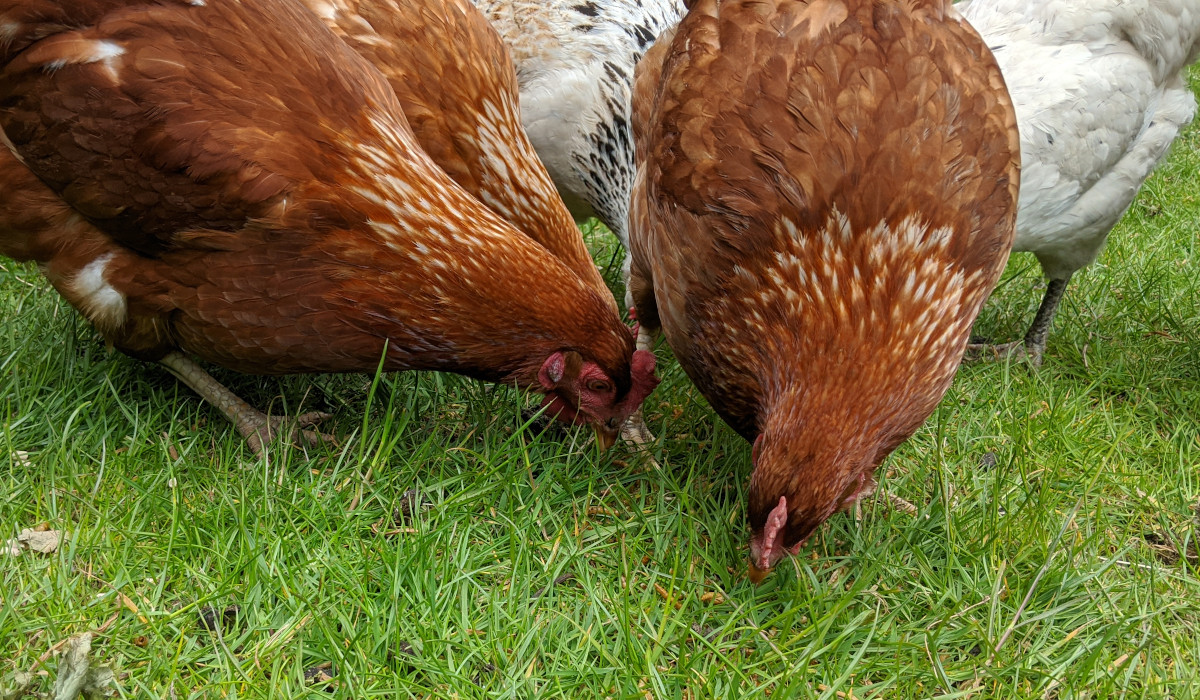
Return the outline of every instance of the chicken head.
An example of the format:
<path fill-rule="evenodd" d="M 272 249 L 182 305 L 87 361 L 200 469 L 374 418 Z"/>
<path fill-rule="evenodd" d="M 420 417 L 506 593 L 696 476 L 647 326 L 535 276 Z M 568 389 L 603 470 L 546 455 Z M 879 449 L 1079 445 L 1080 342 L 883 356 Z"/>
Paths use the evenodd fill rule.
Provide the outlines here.
<path fill-rule="evenodd" d="M 873 451 L 837 450 L 825 458 L 812 451 L 801 457 L 793 449 L 797 443 L 785 437 L 768 441 L 766 432 L 755 440 L 752 452 L 753 477 L 750 486 L 750 505 L 748 517 L 751 528 L 749 577 L 755 583 L 761 582 L 787 553 L 795 555 L 820 524 L 834 513 L 850 509 L 857 501 L 874 493 L 875 454 L 881 459 L 892 449 L 881 447 Z M 784 473 L 792 478 L 781 480 L 771 477 Z M 817 478 L 801 478 L 806 473 Z"/>
<path fill-rule="evenodd" d="M 607 449 L 615 442 L 622 424 L 641 404 L 657 385 L 659 380 L 655 375 L 655 359 L 653 354 L 644 350 L 636 350 L 633 355 L 631 365 L 631 389 L 622 397 L 618 397 L 617 384 L 595 361 L 585 359 L 576 351 L 558 351 L 547 358 L 537 377 L 545 394 L 543 402 L 548 414 L 570 423 L 591 425 L 596 432 L 597 442 L 602 449 Z"/>

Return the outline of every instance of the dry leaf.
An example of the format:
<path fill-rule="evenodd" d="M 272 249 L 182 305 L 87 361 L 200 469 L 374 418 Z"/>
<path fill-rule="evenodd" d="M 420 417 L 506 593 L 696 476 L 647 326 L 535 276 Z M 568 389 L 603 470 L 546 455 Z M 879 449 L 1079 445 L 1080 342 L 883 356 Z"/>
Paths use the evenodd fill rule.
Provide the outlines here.
<path fill-rule="evenodd" d="M 89 656 L 93 634 L 89 631 L 69 640 L 65 653 L 59 658 L 58 675 L 54 688 L 54 700 L 75 700 L 81 696 L 87 700 L 105 697 L 113 694 L 113 672 L 106 666 L 92 666 Z"/>
<path fill-rule="evenodd" d="M 28 690 L 35 678 L 34 674 L 22 671 L 17 671 L 5 677 L 4 681 L 0 683 L 0 700 L 14 700 L 24 697 L 28 694 Z"/>
<path fill-rule="evenodd" d="M 170 437 L 168 433 L 164 431 L 160 434 L 166 444 L 169 456 L 172 461 L 179 461 L 179 453 Z"/>
<path fill-rule="evenodd" d="M 16 538 L 8 540 L 5 545 L 4 551 L 11 556 L 18 556 L 26 549 L 45 554 L 49 554 L 56 551 L 63 537 L 59 531 L 48 529 L 41 530 L 28 528 L 21 531 Z"/>
<path fill-rule="evenodd" d="M 17 537 L 24 542 L 28 548 L 34 551 L 45 554 L 53 553 L 58 548 L 60 541 L 60 533 L 55 530 L 48 530 L 44 531 L 27 531 L 28 535 L 24 532 Z"/>

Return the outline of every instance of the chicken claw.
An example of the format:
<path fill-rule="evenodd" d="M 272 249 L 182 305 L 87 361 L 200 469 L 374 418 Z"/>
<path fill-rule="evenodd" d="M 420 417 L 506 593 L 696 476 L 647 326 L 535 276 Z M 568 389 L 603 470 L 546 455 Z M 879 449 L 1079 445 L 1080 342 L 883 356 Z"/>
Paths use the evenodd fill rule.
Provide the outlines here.
<path fill-rule="evenodd" d="M 336 445 L 336 439 L 331 435 L 305 429 L 327 419 L 332 418 L 332 414 L 321 412 L 309 412 L 292 419 L 282 416 L 268 416 L 251 408 L 253 415 L 245 415 L 234 425 L 245 438 L 252 452 L 256 455 L 260 455 L 264 445 L 269 444 L 277 435 L 286 434 L 290 442 L 314 447 L 322 443 Z"/>
<path fill-rule="evenodd" d="M 263 447 L 284 431 L 293 442 L 298 439 L 311 446 L 323 443 L 337 444 L 332 436 L 305 429 L 333 416 L 323 412 L 307 412 L 291 420 L 281 416 L 269 416 L 255 409 L 221 384 L 194 361 L 177 352 L 171 352 L 158 361 L 168 370 L 227 417 L 246 440 L 249 447 L 256 456 L 262 454 Z"/>
<path fill-rule="evenodd" d="M 630 416 L 622 427 L 621 432 L 622 439 L 629 443 L 640 447 L 654 443 L 656 439 L 646 425 L 642 413 L 640 408 Z"/>
<path fill-rule="evenodd" d="M 1069 274 L 1064 278 L 1050 280 L 1036 315 L 1023 340 L 996 345 L 978 344 L 968 344 L 963 361 L 1022 359 L 1027 359 L 1035 367 L 1041 366 L 1052 321 L 1071 276 Z"/>
<path fill-rule="evenodd" d="M 646 456 L 649 466 L 656 469 L 660 466 L 656 459 L 649 452 L 649 448 L 655 443 L 656 439 L 646 425 L 643 416 L 642 408 L 639 407 L 626 421 L 621 429 L 621 438 L 627 443 L 636 447 L 635 451 Z"/>
<path fill-rule="evenodd" d="M 1017 360 L 1028 358 L 1036 366 L 1041 365 L 1041 353 L 1034 354 L 1027 348 L 1024 339 L 1000 344 L 978 343 L 969 343 L 966 347 L 963 359 L 964 362 Z"/>

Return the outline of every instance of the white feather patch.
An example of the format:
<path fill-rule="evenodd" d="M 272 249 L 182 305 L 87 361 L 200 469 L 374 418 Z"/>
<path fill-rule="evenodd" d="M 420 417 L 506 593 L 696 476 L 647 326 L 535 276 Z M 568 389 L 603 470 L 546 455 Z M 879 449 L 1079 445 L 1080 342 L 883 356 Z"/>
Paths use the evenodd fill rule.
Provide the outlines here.
<path fill-rule="evenodd" d="M 16 22 L 6 20 L 0 22 L 0 47 L 7 47 L 12 43 L 20 29 L 21 24 Z"/>
<path fill-rule="evenodd" d="M 76 299 L 76 305 L 92 323 L 102 330 L 115 330 L 125 323 L 127 312 L 126 298 L 105 280 L 105 271 L 114 254 L 108 253 L 97 258 L 82 269 L 71 282 L 71 290 Z"/>

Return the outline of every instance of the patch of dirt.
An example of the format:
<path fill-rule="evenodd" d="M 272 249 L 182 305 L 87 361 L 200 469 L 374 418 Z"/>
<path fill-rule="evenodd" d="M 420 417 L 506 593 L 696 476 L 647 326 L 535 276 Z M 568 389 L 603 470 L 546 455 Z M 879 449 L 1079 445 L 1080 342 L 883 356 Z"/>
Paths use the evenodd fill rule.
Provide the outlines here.
<path fill-rule="evenodd" d="M 333 692 L 337 687 L 337 682 L 335 678 L 337 671 L 331 662 L 328 661 L 309 668 L 304 671 L 304 676 L 306 684 L 328 692 Z"/>
<path fill-rule="evenodd" d="M 1179 542 L 1170 534 L 1162 531 L 1144 533 L 1143 539 L 1147 546 L 1151 549 L 1158 560 L 1167 565 L 1175 565 L 1182 559 L 1194 566 L 1200 565 L 1200 545 L 1194 536 L 1190 538 L 1186 551 L 1182 550 Z"/>
<path fill-rule="evenodd" d="M 199 611 L 199 619 L 201 627 L 213 633 L 223 634 L 234 630 L 240 609 L 239 605 L 230 605 L 220 610 L 214 606 L 204 606 Z"/>

